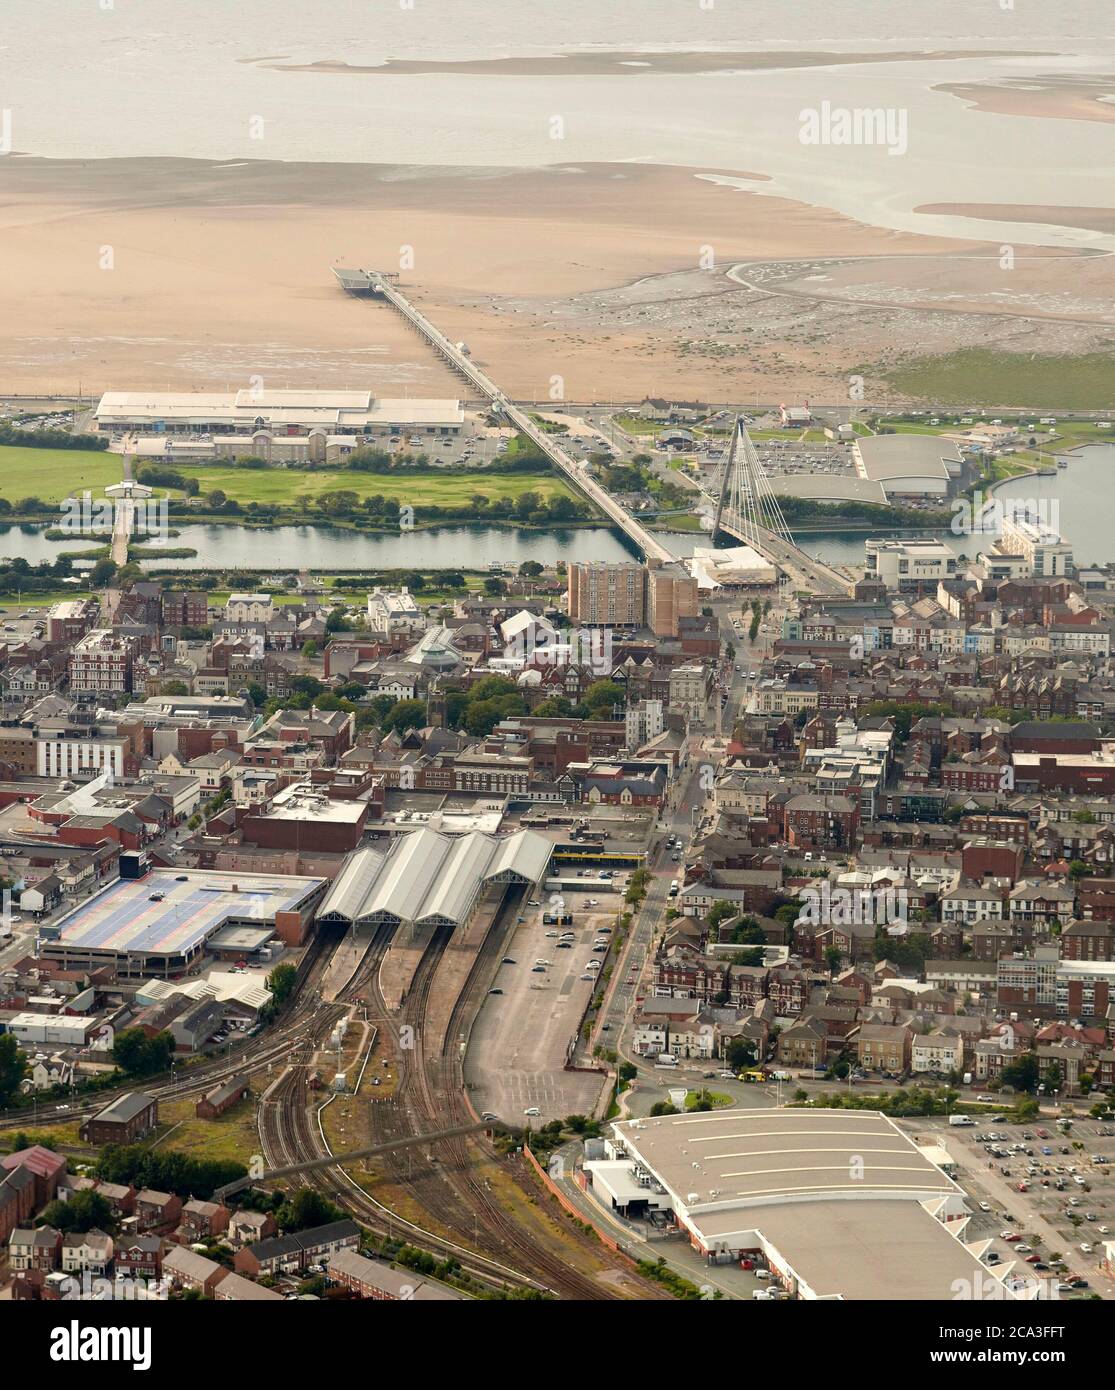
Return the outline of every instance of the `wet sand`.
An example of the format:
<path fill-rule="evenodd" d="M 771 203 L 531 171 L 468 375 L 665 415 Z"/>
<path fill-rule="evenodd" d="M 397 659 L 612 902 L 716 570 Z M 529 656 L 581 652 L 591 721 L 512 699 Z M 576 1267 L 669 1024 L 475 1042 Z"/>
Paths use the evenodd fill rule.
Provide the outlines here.
<path fill-rule="evenodd" d="M 981 83 L 947 83 L 935 85 L 932 89 L 954 95 L 978 111 L 1004 115 L 1104 122 L 1115 122 L 1115 78 L 1074 78 L 1069 76 L 1032 77 L 1012 84 L 1009 80 Z"/>
<path fill-rule="evenodd" d="M 719 265 L 754 256 L 910 254 L 963 245 L 865 227 L 831 212 L 712 183 L 688 170 L 631 165 L 563 166 L 535 171 L 419 171 L 394 167 L 154 160 L 80 162 L 13 159 L 7 164 L 0 223 L 7 249 L 0 263 L 0 391 L 74 391 L 156 387 L 198 389 L 237 384 L 258 373 L 273 385 L 370 385 L 384 395 L 457 395 L 459 385 L 391 311 L 343 297 L 329 270 L 335 263 L 395 270 L 408 257 L 402 280 L 451 337 L 469 341 L 477 358 L 513 393 L 546 396 L 551 376 L 562 375 L 570 398 L 627 396 L 678 379 L 673 389 L 696 388 L 705 373 L 700 361 L 681 361 L 677 345 L 636 329 L 600 333 L 498 306 L 519 295 L 547 300 L 618 287 L 665 272 L 696 270 L 711 248 Z"/>
<path fill-rule="evenodd" d="M 353 75 L 428 75 L 447 74 L 490 77 L 635 76 L 642 74 L 699 74 L 741 71 L 767 71 L 829 66 L 956 60 L 976 58 L 1057 56 L 1040 49 L 1033 51 L 974 49 L 879 52 L 800 51 L 742 52 L 649 52 L 636 50 L 589 53 L 567 52 L 551 56 L 464 60 L 430 61 L 389 59 L 377 65 L 352 64 L 341 58 L 329 58 L 307 63 L 291 63 L 276 55 L 237 61 L 278 71 L 301 73 L 329 73 Z"/>

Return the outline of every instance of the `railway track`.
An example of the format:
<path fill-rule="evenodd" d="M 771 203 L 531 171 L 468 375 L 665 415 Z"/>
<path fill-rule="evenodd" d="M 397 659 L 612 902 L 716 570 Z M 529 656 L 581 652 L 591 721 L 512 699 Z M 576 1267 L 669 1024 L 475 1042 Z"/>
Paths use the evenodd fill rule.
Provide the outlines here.
<path fill-rule="evenodd" d="M 291 1010 L 262 1034 L 236 1043 L 221 1056 L 192 1064 L 170 1081 L 146 1081 L 138 1079 L 98 1092 L 95 1100 L 68 1106 L 64 1112 L 44 1107 L 41 1113 L 30 1114 L 23 1110 L 0 1115 L 0 1130 L 32 1129 L 39 1123 L 80 1120 L 97 1113 L 115 1098 L 139 1087 L 159 1099 L 175 1099 L 201 1095 L 234 1076 L 257 1071 L 286 1057 L 295 1041 L 305 1034 L 307 1023 L 320 1004 L 320 984 L 330 957 L 323 938 L 318 937 L 313 947 L 311 963 Z"/>
<path fill-rule="evenodd" d="M 493 957 L 500 953 L 507 914 L 519 911 L 519 897 L 510 896 L 489 932 L 451 1014 L 439 1048 L 428 1051 L 426 1025 L 430 992 L 450 931 L 436 934 L 423 958 L 399 1017 L 391 1017 L 376 990 L 375 1009 L 396 1047 L 400 1078 L 391 1104 L 376 1107 L 377 1140 L 397 1138 L 474 1119 L 464 1097 L 463 1071 L 457 1051 L 457 1032 L 467 1031 L 483 996 Z M 568 1259 L 547 1248 L 506 1213 L 481 1170 L 494 1161 L 490 1147 L 478 1140 L 462 1137 L 441 1140 L 415 1182 L 412 1162 L 403 1154 L 384 1155 L 391 1182 L 412 1189 L 424 1208 L 442 1224 L 495 1258 L 512 1261 L 531 1271 L 561 1297 L 580 1300 L 610 1299 L 620 1296 L 590 1276 L 570 1266 Z M 600 1247 L 585 1240 L 586 1251 L 599 1261 Z M 411 1030 L 405 1036 L 414 1046 L 402 1047 L 403 1028 Z M 660 1293 L 648 1287 L 648 1298 Z M 570 1231 L 568 1239 L 580 1239 Z"/>

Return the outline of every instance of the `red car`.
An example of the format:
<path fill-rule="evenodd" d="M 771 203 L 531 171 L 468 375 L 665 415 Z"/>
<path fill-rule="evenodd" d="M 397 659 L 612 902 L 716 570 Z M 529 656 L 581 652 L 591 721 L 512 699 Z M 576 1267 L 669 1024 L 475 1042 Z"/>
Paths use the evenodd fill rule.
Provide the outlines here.
<path fill-rule="evenodd" d="M 1020 1241 L 1021 1237 L 1018 1233 L 1010 1232 L 1005 1232 L 1000 1236 L 1005 1242 L 1012 1243 Z"/>
<path fill-rule="evenodd" d="M 1026 1256 L 1026 1262 L 1030 1264 L 1038 1264 L 1041 1260 L 1041 1256 L 1037 1253 Z"/>

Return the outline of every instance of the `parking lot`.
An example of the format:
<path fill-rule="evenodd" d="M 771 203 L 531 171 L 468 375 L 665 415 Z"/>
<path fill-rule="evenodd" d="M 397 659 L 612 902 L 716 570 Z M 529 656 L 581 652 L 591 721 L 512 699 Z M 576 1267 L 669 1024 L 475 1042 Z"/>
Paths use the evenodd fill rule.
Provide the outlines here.
<path fill-rule="evenodd" d="M 536 1127 L 569 1114 L 591 1113 L 599 1098 L 604 1077 L 596 1073 L 564 1071 L 566 1057 L 598 977 L 603 975 L 608 957 L 604 950 L 594 950 L 594 941 L 611 941 L 613 921 L 623 905 L 619 878 L 611 892 L 595 885 L 592 892 L 567 894 L 562 912 L 554 912 L 548 893 L 526 905 L 525 920 L 517 926 L 492 984 L 497 993 L 489 993 L 472 1031 L 465 1071 L 473 1104 L 478 1112 L 490 1111 L 511 1123 L 521 1122 L 527 1109 L 541 1112 L 530 1118 Z M 544 916 L 572 916 L 572 922 L 544 922 Z M 563 945 L 562 933 L 572 932 Z"/>
<path fill-rule="evenodd" d="M 1013 1259 L 1025 1272 L 1061 1285 L 1058 1297 L 1115 1296 L 1115 1282 L 1099 1268 L 1104 1242 L 1115 1238 L 1115 1126 L 1086 1117 L 1074 1120 L 1068 1132 L 1062 1134 L 1053 1118 L 1022 1125 L 980 1120 L 971 1128 L 932 1126 L 958 1163 L 957 1180 L 970 1195 L 976 1211 L 969 1228 L 970 1236 L 993 1240 L 985 1262 L 998 1265 Z M 1065 1286 L 1075 1279 L 1087 1281 L 1086 1286 L 1075 1290 Z M 923 1132 L 928 1125 L 922 1120 L 915 1127 Z"/>

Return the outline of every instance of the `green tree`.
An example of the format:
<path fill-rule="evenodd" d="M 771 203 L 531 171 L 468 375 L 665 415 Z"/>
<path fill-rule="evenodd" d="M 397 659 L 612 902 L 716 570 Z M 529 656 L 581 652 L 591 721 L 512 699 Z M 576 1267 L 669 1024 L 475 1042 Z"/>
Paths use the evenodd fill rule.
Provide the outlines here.
<path fill-rule="evenodd" d="M 106 1198 L 94 1190 L 77 1191 L 67 1202 L 57 1199 L 48 1204 L 41 1213 L 42 1222 L 63 1232 L 85 1233 L 93 1229 L 110 1232 L 115 1224 L 113 1209 Z"/>
<path fill-rule="evenodd" d="M 168 1069 L 174 1049 L 173 1036 L 166 1030 L 149 1039 L 142 1028 L 133 1028 L 124 1030 L 116 1035 L 113 1048 L 113 1059 L 117 1066 L 129 1076 L 141 1077 L 153 1075 Z"/>
<path fill-rule="evenodd" d="M 1033 1092 L 1039 1082 L 1040 1066 L 1037 1056 L 1032 1052 L 1027 1052 L 1002 1068 L 1000 1075 L 1002 1084 L 1012 1086 L 1016 1091 Z"/>
<path fill-rule="evenodd" d="M 312 1188 L 300 1188 L 279 1209 L 276 1218 L 280 1228 L 288 1234 L 326 1224 L 341 1219 L 344 1215 L 343 1211 Z"/>
<path fill-rule="evenodd" d="M 719 927 L 720 923 L 736 915 L 738 910 L 734 905 L 726 901 L 718 900 L 713 903 L 707 915 L 707 921 L 710 929 L 714 930 Z"/>
<path fill-rule="evenodd" d="M 95 589 L 104 587 L 112 580 L 117 571 L 117 566 L 111 559 L 103 558 L 94 564 L 89 577 L 90 586 Z"/>
<path fill-rule="evenodd" d="M 0 1107 L 6 1107 L 19 1090 L 19 1086 L 28 1071 L 26 1055 L 20 1048 L 14 1036 L 9 1033 L 0 1034 Z"/>
<path fill-rule="evenodd" d="M 292 964 L 285 962 L 274 967 L 267 977 L 267 986 L 271 991 L 274 1003 L 281 1007 L 293 994 L 297 981 L 297 970 Z"/>
<path fill-rule="evenodd" d="M 398 701 L 383 719 L 382 726 L 384 730 L 404 732 L 412 728 L 421 728 L 427 724 L 427 709 L 425 701 L 418 699 L 404 699 Z"/>

